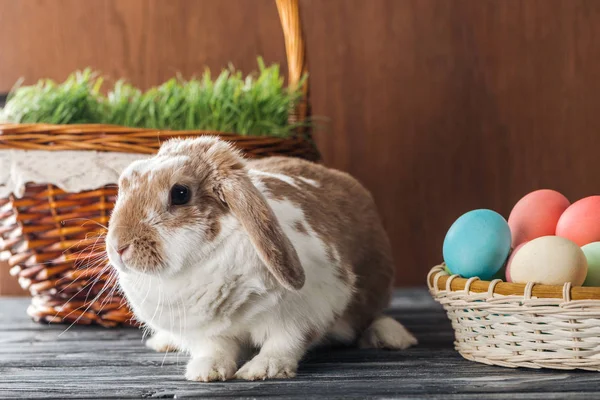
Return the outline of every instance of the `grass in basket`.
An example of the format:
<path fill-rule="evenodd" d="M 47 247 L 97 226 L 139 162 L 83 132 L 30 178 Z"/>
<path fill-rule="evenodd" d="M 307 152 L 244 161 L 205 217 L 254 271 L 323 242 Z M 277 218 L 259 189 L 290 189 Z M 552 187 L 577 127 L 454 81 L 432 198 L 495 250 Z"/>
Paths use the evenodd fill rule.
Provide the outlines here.
<path fill-rule="evenodd" d="M 295 124 L 288 124 L 288 112 L 296 106 L 302 97 L 301 85 L 295 88 L 286 88 L 278 65 L 265 66 L 264 62 L 258 58 L 259 72 L 245 77 L 231 66 L 222 71 L 214 81 L 208 69 L 200 79 L 173 78 L 159 86 L 143 91 L 120 79 L 106 95 L 101 93 L 102 77 L 89 69 L 72 74 L 65 82 L 58 84 L 50 80 L 44 80 L 33 86 L 19 87 L 12 91 L 4 109 L 0 111 L 0 120 L 18 123 L 43 123 L 60 124 L 99 123 L 158 129 L 185 130 L 210 130 L 248 135 L 266 135 L 287 138 L 298 126 L 310 124 L 306 121 Z"/>
<path fill-rule="evenodd" d="M 40 80 L 37 85 L 18 87 L 9 94 L 5 107 L 1 110 L 0 117 L 3 121 L 18 123 L 44 123 L 71 124 L 97 122 L 103 119 L 104 107 L 98 92 L 103 80 L 89 70 L 74 72 L 64 82 L 59 84 L 49 79 Z"/>

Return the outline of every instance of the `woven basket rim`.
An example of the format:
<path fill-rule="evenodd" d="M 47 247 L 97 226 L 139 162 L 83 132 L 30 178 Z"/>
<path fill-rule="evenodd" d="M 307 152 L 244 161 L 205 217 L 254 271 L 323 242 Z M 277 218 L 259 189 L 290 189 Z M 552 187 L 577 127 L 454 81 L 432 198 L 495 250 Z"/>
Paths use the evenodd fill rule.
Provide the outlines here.
<path fill-rule="evenodd" d="M 427 281 L 430 290 L 435 291 L 447 291 L 448 289 L 453 292 L 464 291 L 467 287 L 469 292 L 478 293 L 487 293 L 508 296 L 524 296 L 527 290 L 531 290 L 531 297 L 554 299 L 552 298 L 563 299 L 567 296 L 571 300 L 600 300 L 600 287 L 595 287 L 571 286 L 569 283 L 563 286 L 557 285 L 545 285 L 532 283 L 526 284 L 513 283 L 505 282 L 499 279 L 492 281 L 487 281 L 476 278 L 465 279 L 457 275 L 451 275 L 444 271 L 445 264 L 443 263 L 433 267 L 428 274 Z M 493 285 L 491 292 L 489 285 Z"/>
<path fill-rule="evenodd" d="M 296 156 L 302 155 L 307 159 L 314 161 L 320 160 L 320 155 L 308 131 L 304 134 L 297 134 L 287 137 L 282 137 L 262 135 L 248 135 L 208 130 L 176 130 L 144 128 L 133 128 L 115 125 L 91 124 L 46 124 L 42 123 L 28 124 L 0 124 L 0 150 L 33 150 L 62 151 L 66 150 L 83 151 L 119 152 L 143 154 L 155 154 L 164 141 L 174 138 L 181 138 L 205 136 L 215 136 L 231 143 L 245 152 L 249 157 L 256 156 L 281 155 Z"/>
<path fill-rule="evenodd" d="M 192 135 L 190 136 L 196 136 L 200 134 L 205 135 L 213 135 L 234 138 L 237 140 L 259 140 L 261 139 L 280 142 L 306 140 L 296 135 L 292 135 L 288 137 L 271 136 L 266 134 L 260 135 L 244 135 L 232 132 L 219 131 L 215 130 L 177 130 L 133 127 L 111 124 L 59 124 L 37 123 L 0 123 L 0 142 L 2 141 L 1 137 L 10 134 L 20 134 L 44 131 L 48 131 L 47 134 L 51 134 L 57 131 L 56 133 L 82 134 L 89 133 L 98 133 L 98 131 L 104 131 L 101 133 L 118 135 L 125 133 L 135 133 L 145 137 L 150 136 L 157 137 L 162 135 L 172 137 Z"/>

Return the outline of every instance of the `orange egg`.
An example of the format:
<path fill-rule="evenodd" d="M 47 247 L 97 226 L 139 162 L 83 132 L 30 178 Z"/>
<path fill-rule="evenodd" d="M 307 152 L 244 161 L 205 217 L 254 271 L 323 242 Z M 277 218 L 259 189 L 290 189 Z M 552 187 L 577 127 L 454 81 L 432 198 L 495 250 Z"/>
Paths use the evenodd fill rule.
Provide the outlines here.
<path fill-rule="evenodd" d="M 582 199 L 572 204 L 563 214 L 560 218 L 556 230 L 556 235 L 569 239 L 579 246 L 583 246 L 590 243 L 600 241 L 600 196 L 591 196 Z"/>
<path fill-rule="evenodd" d="M 564 211 L 570 206 L 569 200 L 563 195 L 557 191 L 546 189 L 533 191 L 517 202 L 510 214 L 508 221 L 511 230 L 512 238 L 512 247 L 515 248 L 521 244 L 543 236 L 554 235 L 559 220 Z"/>

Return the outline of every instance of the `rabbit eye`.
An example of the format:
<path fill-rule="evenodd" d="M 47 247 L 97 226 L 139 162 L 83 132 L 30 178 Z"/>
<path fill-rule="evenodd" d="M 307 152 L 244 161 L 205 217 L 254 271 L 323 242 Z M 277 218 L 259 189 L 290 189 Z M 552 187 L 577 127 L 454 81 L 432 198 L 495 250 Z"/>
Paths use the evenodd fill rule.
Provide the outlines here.
<path fill-rule="evenodd" d="M 191 192 L 188 187 L 179 184 L 175 184 L 171 189 L 170 194 L 170 204 L 175 206 L 187 204 L 190 200 L 191 196 Z"/>

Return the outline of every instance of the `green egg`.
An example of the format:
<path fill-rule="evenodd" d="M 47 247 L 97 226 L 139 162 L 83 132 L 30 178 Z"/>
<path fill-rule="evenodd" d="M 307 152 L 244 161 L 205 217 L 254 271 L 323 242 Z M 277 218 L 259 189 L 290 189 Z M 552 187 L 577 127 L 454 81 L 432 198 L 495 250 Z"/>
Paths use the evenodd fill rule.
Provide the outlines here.
<path fill-rule="evenodd" d="M 588 266 L 588 271 L 583 286 L 591 286 L 600 287 L 600 242 L 593 242 L 582 247 L 582 251 L 583 251 L 587 260 Z"/>

